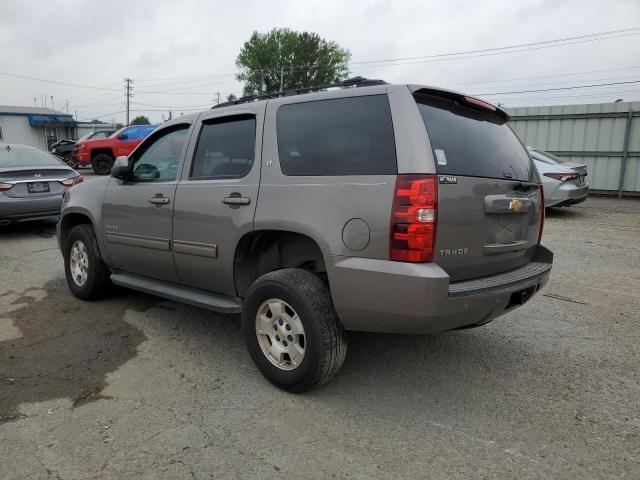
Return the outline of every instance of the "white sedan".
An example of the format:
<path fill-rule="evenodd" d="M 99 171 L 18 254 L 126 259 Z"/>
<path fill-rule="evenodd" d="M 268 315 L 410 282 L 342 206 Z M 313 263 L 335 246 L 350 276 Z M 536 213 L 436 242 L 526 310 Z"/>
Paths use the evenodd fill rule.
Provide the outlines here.
<path fill-rule="evenodd" d="M 586 180 L 587 174 L 587 165 L 568 162 L 564 162 L 559 158 L 547 152 L 530 147 L 527 148 L 538 170 L 543 186 L 546 207 L 554 207 L 569 206 L 582 202 L 587 199 L 589 185 Z"/>

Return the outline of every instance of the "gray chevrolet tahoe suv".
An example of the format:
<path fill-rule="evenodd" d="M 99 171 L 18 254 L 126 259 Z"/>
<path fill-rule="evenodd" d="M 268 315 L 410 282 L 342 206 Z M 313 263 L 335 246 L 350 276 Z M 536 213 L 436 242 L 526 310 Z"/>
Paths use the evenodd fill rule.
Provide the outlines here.
<path fill-rule="evenodd" d="M 458 93 L 416 85 L 393 85 L 378 81 L 363 81 L 347 87 L 306 92 L 285 92 L 265 97 L 249 98 L 164 123 L 128 156 L 116 160 L 111 176 L 76 185 L 65 197 L 58 232 L 69 289 L 81 300 L 104 296 L 114 284 L 219 312 L 242 312 L 242 330 L 251 356 L 262 374 L 277 386 L 295 392 L 305 391 L 334 377 L 346 355 L 344 330 L 405 333 L 427 333 L 485 324 L 527 301 L 548 281 L 553 255 L 540 244 L 544 216 L 543 195 L 538 176 L 526 149 L 506 124 L 507 114 L 492 105 Z"/>

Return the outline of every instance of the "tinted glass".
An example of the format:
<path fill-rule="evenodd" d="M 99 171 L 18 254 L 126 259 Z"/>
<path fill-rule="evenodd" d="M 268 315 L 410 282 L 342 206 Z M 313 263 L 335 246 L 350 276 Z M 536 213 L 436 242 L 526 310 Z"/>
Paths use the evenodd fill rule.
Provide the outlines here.
<path fill-rule="evenodd" d="M 427 129 L 434 155 L 437 173 L 479 177 L 504 178 L 530 181 L 534 179 L 534 172 L 531 161 L 526 150 L 512 131 L 500 117 L 463 106 L 451 100 L 425 96 L 417 96 L 418 106 Z"/>
<path fill-rule="evenodd" d="M 41 150 L 37 149 L 14 148 L 5 146 L 0 146 L 0 168 L 27 167 L 62 166 L 62 164 L 57 158 Z"/>
<path fill-rule="evenodd" d="M 127 140 L 135 140 L 142 139 L 149 135 L 157 126 L 153 125 L 155 126 L 144 126 L 130 127 L 125 129 L 121 132 L 128 136 Z"/>
<path fill-rule="evenodd" d="M 171 181 L 176 179 L 178 166 L 189 126 L 182 126 L 177 129 L 169 131 L 165 134 L 155 139 L 150 139 L 151 143 L 145 147 L 142 153 L 133 160 L 133 179 L 136 181 Z"/>
<path fill-rule="evenodd" d="M 254 118 L 240 117 L 203 125 L 201 130 L 196 149 L 190 179 L 223 179 L 242 178 L 248 174 L 253 164 L 256 135 L 256 123 Z"/>
<path fill-rule="evenodd" d="M 389 105 L 386 95 L 354 97 L 292 104 L 280 107 L 277 114 L 277 134 L 280 165 L 284 174 L 299 176 L 397 174 L 394 134 Z"/>

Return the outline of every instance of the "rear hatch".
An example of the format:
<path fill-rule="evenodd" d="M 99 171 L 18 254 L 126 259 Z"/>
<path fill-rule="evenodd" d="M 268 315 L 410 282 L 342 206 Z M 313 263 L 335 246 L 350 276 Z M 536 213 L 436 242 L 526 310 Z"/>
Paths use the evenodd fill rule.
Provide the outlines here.
<path fill-rule="evenodd" d="M 437 226 L 434 261 L 449 274 L 452 281 L 471 279 L 495 274 L 522 267 L 531 261 L 538 243 L 543 212 L 539 178 L 527 151 L 506 123 L 507 114 L 483 102 L 457 94 L 427 89 L 415 91 L 415 98 L 426 127 L 433 152 L 438 180 Z"/>

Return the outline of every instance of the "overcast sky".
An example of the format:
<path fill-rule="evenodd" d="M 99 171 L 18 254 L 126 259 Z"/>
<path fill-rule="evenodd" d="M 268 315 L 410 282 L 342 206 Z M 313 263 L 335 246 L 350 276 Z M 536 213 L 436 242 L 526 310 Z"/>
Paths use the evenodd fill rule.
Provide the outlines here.
<path fill-rule="evenodd" d="M 612 38 L 514 53 L 483 54 L 474 58 L 443 57 L 364 64 L 356 62 L 409 58 L 488 49 L 616 30 L 640 27 L 640 0 L 513 1 L 336 1 L 190 1 L 115 1 L 23 0 L 2 2 L 0 36 L 0 72 L 59 82 L 106 88 L 102 90 L 60 85 L 0 75 L 0 105 L 39 105 L 45 93 L 49 107 L 53 95 L 55 108 L 77 112 L 78 119 L 124 120 L 123 78 L 134 78 L 133 116 L 142 113 L 159 122 L 171 109 L 175 114 L 210 107 L 218 91 L 223 96 L 241 93 L 241 85 L 234 80 L 236 55 L 254 30 L 265 32 L 275 27 L 314 32 L 352 51 L 351 74 L 395 82 L 435 85 L 456 89 L 510 106 L 608 102 L 620 98 L 640 101 L 640 82 L 589 88 L 494 95 L 486 94 L 640 80 L 640 29 Z"/>

